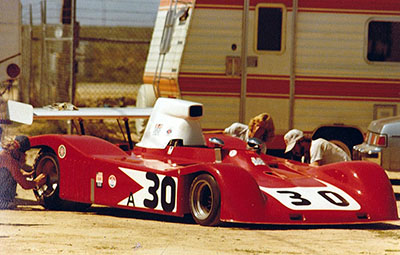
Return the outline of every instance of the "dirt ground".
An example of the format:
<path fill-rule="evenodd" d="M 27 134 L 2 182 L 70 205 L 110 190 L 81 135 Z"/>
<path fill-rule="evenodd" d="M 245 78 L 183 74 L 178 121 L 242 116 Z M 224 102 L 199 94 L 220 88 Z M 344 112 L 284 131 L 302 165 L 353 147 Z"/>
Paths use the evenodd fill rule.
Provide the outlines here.
<path fill-rule="evenodd" d="M 400 222 L 392 222 L 379 224 L 350 226 L 339 226 L 289 227 L 234 225 L 219 227 L 205 227 L 194 224 L 190 219 L 183 219 L 142 214 L 124 210 L 95 206 L 86 212 L 58 211 L 47 211 L 37 204 L 32 191 L 28 191 L 18 188 L 18 206 L 16 210 L 0 210 L 0 254 L 41 254 L 143 254 L 150 255 L 157 254 L 162 255 L 197 254 L 261 254 L 377 254 L 400 255 Z M 400 201 L 397 202 L 398 208 L 400 208 Z"/>

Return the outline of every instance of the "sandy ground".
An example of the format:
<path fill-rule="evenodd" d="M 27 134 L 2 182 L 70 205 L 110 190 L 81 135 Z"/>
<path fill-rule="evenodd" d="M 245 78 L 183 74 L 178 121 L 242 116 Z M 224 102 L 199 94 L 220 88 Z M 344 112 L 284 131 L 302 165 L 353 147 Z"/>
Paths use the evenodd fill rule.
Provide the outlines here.
<path fill-rule="evenodd" d="M 233 225 L 222 227 L 205 227 L 194 224 L 190 219 L 183 219 L 142 214 L 124 210 L 95 206 L 86 212 L 56 211 L 47 211 L 37 204 L 32 191 L 26 191 L 18 188 L 18 206 L 16 210 L 0 210 L 0 254 L 142 254 L 176 255 L 183 254 L 312 254 L 377 254 L 400 255 L 400 222 L 354 226 L 343 226 L 287 227 L 265 226 Z"/>

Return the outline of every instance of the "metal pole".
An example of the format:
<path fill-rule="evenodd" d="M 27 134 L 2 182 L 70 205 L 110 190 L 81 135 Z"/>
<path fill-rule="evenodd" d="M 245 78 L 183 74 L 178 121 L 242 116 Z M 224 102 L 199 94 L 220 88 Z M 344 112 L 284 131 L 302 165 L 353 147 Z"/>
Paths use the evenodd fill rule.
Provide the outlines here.
<path fill-rule="evenodd" d="M 246 104 L 247 82 L 247 64 L 248 32 L 248 27 L 249 5 L 249 0 L 244 0 L 243 8 L 242 21 L 242 40 L 241 45 L 242 43 L 241 54 L 241 84 L 239 114 L 239 122 L 243 123 L 245 122 L 246 112 Z"/>
<path fill-rule="evenodd" d="M 22 29 L 22 5 L 19 1 L 18 6 L 18 15 L 19 19 L 18 20 L 19 36 L 20 40 L 19 41 L 19 46 L 18 53 L 19 51 L 21 55 L 19 64 L 21 68 L 24 62 L 24 57 L 22 54 L 22 46 L 23 48 L 22 41 L 22 36 L 23 38 Z M 26 103 L 26 80 L 22 78 L 19 78 L 20 82 L 18 84 L 19 88 L 18 99 L 22 102 Z"/>
<path fill-rule="evenodd" d="M 39 103 L 40 105 L 47 104 L 48 99 L 44 97 L 48 96 L 47 86 L 43 84 L 48 82 L 45 81 L 46 59 L 46 45 L 45 41 L 46 35 L 46 0 L 40 2 L 41 4 L 41 22 L 42 28 L 41 49 L 41 67 L 40 74 L 39 95 L 40 93 L 39 99 L 40 97 Z"/>
<path fill-rule="evenodd" d="M 290 68 L 290 81 L 289 102 L 289 115 L 288 128 L 289 130 L 294 128 L 294 118 L 295 96 L 295 90 L 296 68 L 296 31 L 298 4 L 298 0 L 293 0 L 293 7 L 291 25 L 292 29 L 291 38 L 291 47 Z"/>
<path fill-rule="evenodd" d="M 68 94 L 69 100 L 71 104 L 74 104 L 75 98 L 75 87 L 76 81 L 75 70 L 75 66 L 76 44 L 76 40 L 77 40 L 75 31 L 76 21 L 76 0 L 71 0 L 71 15 L 70 19 L 71 21 L 70 25 L 71 33 L 70 54 L 70 64 L 69 75 Z M 68 122 L 67 121 L 68 125 L 67 133 L 70 134 L 72 133 L 72 127 L 73 123 L 70 119 Z"/>
<path fill-rule="evenodd" d="M 36 88 L 35 87 L 35 83 L 34 85 L 33 80 L 34 82 L 33 77 L 33 19 L 32 4 L 30 4 L 29 7 L 29 70 L 28 89 L 28 93 L 27 97 L 28 99 L 28 103 L 31 103 L 32 88 Z M 37 92 L 35 91 L 37 90 L 33 89 L 33 92 Z"/>
<path fill-rule="evenodd" d="M 76 83 L 75 66 L 76 45 L 76 40 L 77 40 L 75 31 L 76 23 L 76 0 L 71 0 L 71 30 L 72 38 L 70 50 L 71 51 L 70 58 L 70 67 L 69 88 L 69 95 L 70 103 L 74 105 L 75 97 L 75 87 Z"/>

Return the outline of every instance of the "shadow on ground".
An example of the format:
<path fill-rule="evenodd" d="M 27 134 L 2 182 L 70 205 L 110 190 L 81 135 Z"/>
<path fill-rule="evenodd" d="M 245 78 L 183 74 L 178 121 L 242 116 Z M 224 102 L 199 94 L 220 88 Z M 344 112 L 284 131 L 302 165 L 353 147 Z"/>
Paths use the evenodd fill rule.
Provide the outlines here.
<path fill-rule="evenodd" d="M 233 228 L 253 230 L 295 230 L 318 229 L 332 229 L 377 230 L 400 230 L 400 225 L 390 224 L 391 223 L 355 224 L 321 225 L 275 225 L 232 223 L 224 223 L 221 227 L 229 228 Z M 184 218 L 169 216 L 134 211 L 122 209 L 105 207 L 92 207 L 86 212 L 90 213 L 94 213 L 99 215 L 139 219 L 144 220 L 158 221 L 182 224 L 189 224 L 191 225 L 196 224 L 190 215 L 185 215 Z"/>
<path fill-rule="evenodd" d="M 320 225 L 273 225 L 232 223 L 224 223 L 222 227 L 243 229 L 256 230 L 293 230 L 316 229 L 338 229 L 383 230 L 400 230 L 400 225 L 393 224 L 389 223 L 360 224 Z M 184 216 L 183 218 L 135 211 L 117 208 L 95 205 L 83 211 L 74 211 L 75 213 L 92 214 L 124 218 L 128 218 L 144 220 L 168 222 L 172 223 L 193 225 L 196 224 L 190 214 Z M 37 201 L 29 199 L 16 198 L 16 202 L 19 206 L 17 210 L 38 210 L 42 211 L 45 210 Z M 400 202 L 400 193 L 395 193 L 396 200 Z"/>

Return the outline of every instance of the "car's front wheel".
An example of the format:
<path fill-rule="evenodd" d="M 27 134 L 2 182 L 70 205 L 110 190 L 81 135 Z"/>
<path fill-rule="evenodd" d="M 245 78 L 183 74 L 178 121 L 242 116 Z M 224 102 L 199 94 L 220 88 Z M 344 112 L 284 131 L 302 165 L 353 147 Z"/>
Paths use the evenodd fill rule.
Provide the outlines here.
<path fill-rule="evenodd" d="M 220 224 L 220 210 L 221 200 L 220 191 L 217 183 L 213 176 L 206 174 L 201 174 L 194 179 L 191 185 L 190 192 L 190 207 L 191 213 L 194 219 L 197 223 L 201 225 L 214 226 Z"/>

